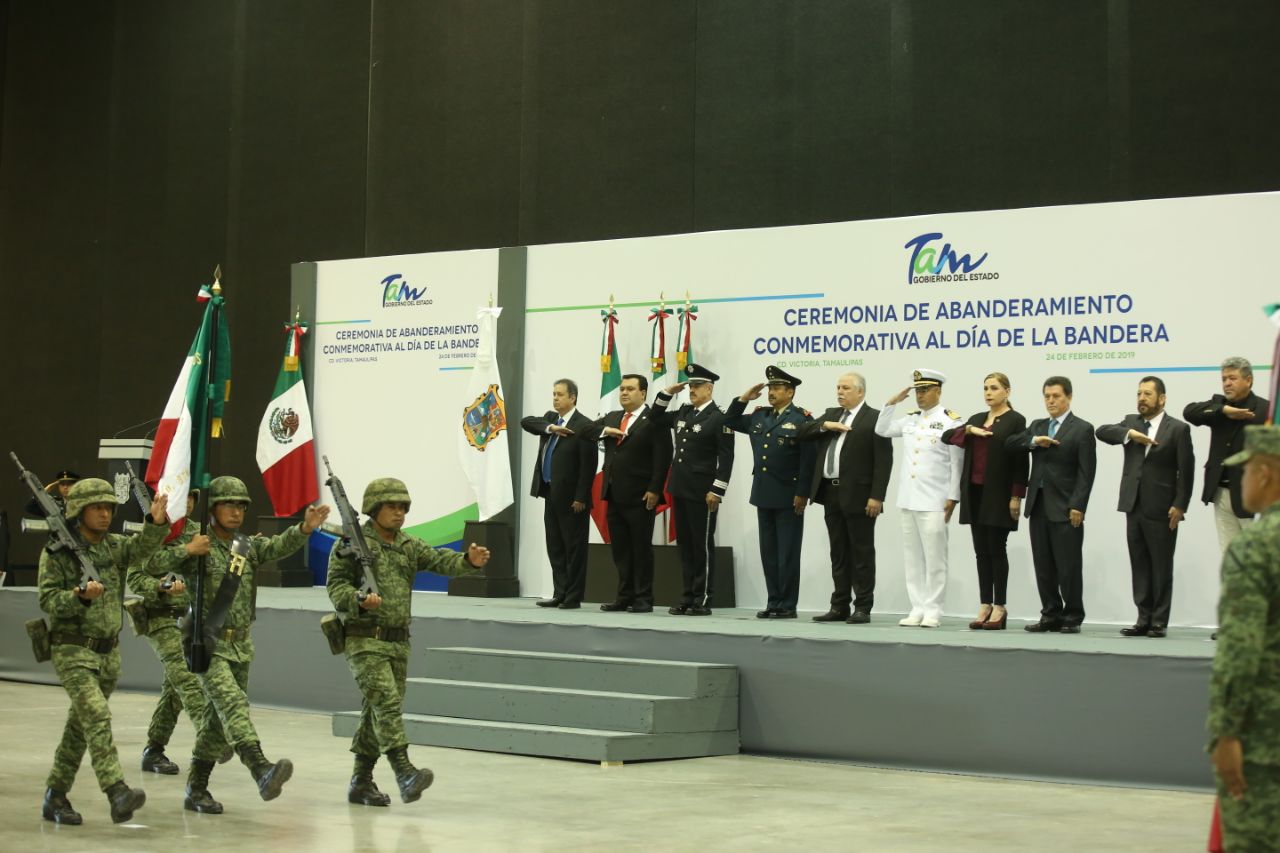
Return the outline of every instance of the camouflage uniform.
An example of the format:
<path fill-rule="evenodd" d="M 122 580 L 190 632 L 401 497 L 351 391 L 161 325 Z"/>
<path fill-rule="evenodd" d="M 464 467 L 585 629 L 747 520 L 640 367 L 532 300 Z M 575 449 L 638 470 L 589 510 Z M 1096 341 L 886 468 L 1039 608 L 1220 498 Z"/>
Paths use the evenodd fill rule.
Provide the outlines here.
<path fill-rule="evenodd" d="M 412 587 L 415 573 L 428 570 L 453 577 L 475 571 L 463 553 L 434 548 L 399 531 L 389 544 L 378 535 L 371 520 L 362 525 L 365 539 L 374 560 L 373 569 L 381 598 L 380 606 L 372 610 L 360 609 L 356 591 L 362 575 L 359 562 L 354 555 L 338 555 L 342 542 L 336 543 L 328 567 L 327 590 L 334 607 L 342 615 L 346 632 L 345 657 L 362 695 L 361 719 L 349 750 L 357 756 L 357 775 L 372 768 L 380 753 L 404 751 L 408 744 L 402 717 L 410 647 L 408 636 Z M 374 516 L 383 502 L 410 502 L 406 487 L 398 480 L 383 478 L 372 481 L 365 493 L 361 511 Z M 377 629 L 405 629 L 405 638 L 392 641 L 357 634 L 372 634 Z"/>
<path fill-rule="evenodd" d="M 1211 751 L 1219 737 L 1237 737 L 1243 743 L 1246 790 L 1243 801 L 1232 800 L 1219 780 L 1219 793 L 1225 851 L 1280 850 L 1280 502 L 1264 510 L 1257 523 L 1241 532 L 1230 544 L 1223 558 L 1218 641 L 1213 666 L 1208 724 Z M 1237 466 L 1256 453 L 1280 456 L 1280 428 L 1252 426 L 1246 428 L 1245 450 L 1223 463 Z"/>
<path fill-rule="evenodd" d="M 147 613 L 149 629 L 147 639 L 163 666 L 164 674 L 162 689 L 147 732 L 148 743 L 163 747 L 167 744 L 175 727 L 179 712 L 184 709 L 197 729 L 206 716 L 207 701 L 196 675 L 188 669 L 176 620 L 189 608 L 190 594 L 186 591 L 176 595 L 165 594 L 160 587 L 163 577 L 187 559 L 185 548 L 199 530 L 199 524 L 188 518 L 182 531 L 167 547 L 156 554 L 145 565 L 135 564 L 129 569 L 128 578 L 130 590 L 141 597 Z"/>
<path fill-rule="evenodd" d="M 71 699 L 71 706 L 46 787 L 65 794 L 71 788 L 87 747 L 100 788 L 104 791 L 124 779 L 111 729 L 111 714 L 107 701 L 120 675 L 120 654 L 116 644 L 121 627 L 126 567 L 149 557 L 160 547 L 169 528 L 149 522 L 137 537 L 108 533 L 101 542 L 88 546 L 88 557 L 96 567 L 106 591 L 94 601 L 79 598 L 72 590 L 80 584 L 81 572 L 77 559 L 67 551 L 41 552 L 38 579 L 40 609 L 49 615 L 53 666 Z M 117 503 L 110 486 L 100 479 L 81 480 L 67 502 L 67 519 L 78 518 L 83 507 L 92 503 Z M 95 651 L 83 644 L 85 639 L 112 645 L 109 651 Z"/>

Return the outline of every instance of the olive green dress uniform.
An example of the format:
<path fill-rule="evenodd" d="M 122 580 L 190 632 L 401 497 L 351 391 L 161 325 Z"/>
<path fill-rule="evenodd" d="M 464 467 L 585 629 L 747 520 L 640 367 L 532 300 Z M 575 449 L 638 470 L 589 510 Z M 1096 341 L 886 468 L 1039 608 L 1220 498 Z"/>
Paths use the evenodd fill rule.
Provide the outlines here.
<path fill-rule="evenodd" d="M 1280 502 L 1263 511 L 1256 523 L 1240 532 L 1230 543 L 1223 558 L 1218 637 L 1212 671 L 1208 725 L 1211 751 L 1220 737 L 1240 738 L 1243 747 L 1244 775 L 1247 786 L 1242 802 L 1232 799 L 1218 782 L 1225 851 L 1280 851 Z M 1225 465 L 1241 465 L 1253 452 L 1280 456 L 1280 428 L 1249 425 L 1245 430 L 1244 451 L 1226 460 Z"/>
<path fill-rule="evenodd" d="M 79 598 L 72 590 L 80 584 L 81 570 L 77 558 L 66 551 L 41 552 L 38 574 L 39 606 L 49 616 L 53 666 L 72 703 L 46 788 L 64 794 L 71 789 L 84 753 L 88 751 L 99 786 L 104 792 L 124 779 L 113 737 L 108 700 L 121 674 L 118 635 L 122 625 L 126 572 L 128 565 L 145 560 L 162 545 L 169 527 L 148 521 L 142 533 L 136 536 L 108 533 L 103 540 L 88 547 L 87 554 L 97 570 L 105 589 L 103 595 L 92 601 Z M 104 480 L 82 480 L 67 502 L 67 518 L 77 518 L 84 506 L 94 503 L 117 503 L 111 488 Z"/>

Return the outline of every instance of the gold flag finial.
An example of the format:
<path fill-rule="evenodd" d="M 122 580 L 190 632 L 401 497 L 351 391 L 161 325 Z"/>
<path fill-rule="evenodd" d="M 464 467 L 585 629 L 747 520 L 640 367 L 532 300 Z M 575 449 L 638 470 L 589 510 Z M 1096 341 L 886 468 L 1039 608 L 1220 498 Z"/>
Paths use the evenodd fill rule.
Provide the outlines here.
<path fill-rule="evenodd" d="M 220 295 L 222 289 L 220 281 L 221 277 L 221 268 L 219 263 L 215 268 L 214 275 L 214 282 L 210 290 L 216 295 Z"/>
<path fill-rule="evenodd" d="M 295 314 L 294 321 L 295 325 L 300 323 L 300 305 L 298 305 L 296 309 Z"/>

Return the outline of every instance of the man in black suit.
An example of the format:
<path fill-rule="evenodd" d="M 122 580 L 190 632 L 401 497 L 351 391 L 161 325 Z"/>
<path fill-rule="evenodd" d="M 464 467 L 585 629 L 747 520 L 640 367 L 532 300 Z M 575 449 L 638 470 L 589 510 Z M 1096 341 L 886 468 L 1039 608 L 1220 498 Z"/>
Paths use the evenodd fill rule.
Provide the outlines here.
<path fill-rule="evenodd" d="M 1241 468 L 1237 466 L 1223 466 L 1223 460 L 1243 449 L 1244 426 L 1265 423 L 1270 402 L 1252 393 L 1253 376 L 1250 361 L 1241 357 L 1230 357 L 1221 365 L 1222 394 L 1215 394 L 1209 401 L 1189 403 L 1184 410 L 1184 417 L 1190 424 L 1209 427 L 1211 431 L 1210 451 L 1206 462 L 1202 501 L 1214 506 L 1215 525 L 1221 550 L 1224 554 L 1233 537 L 1253 521 L 1253 514 L 1243 506 L 1241 491 Z"/>
<path fill-rule="evenodd" d="M 1030 536 L 1038 590 L 1042 604 L 1041 619 L 1024 629 L 1034 633 L 1054 631 L 1079 634 L 1084 617 L 1082 570 L 1083 522 L 1096 471 L 1096 442 L 1092 425 L 1071 412 L 1072 384 L 1068 377 L 1052 376 L 1045 381 L 1042 391 L 1048 417 L 1033 421 L 1027 429 L 1006 439 L 1008 450 L 1032 453 L 1032 465 L 1025 514 L 1030 521 Z"/>
<path fill-rule="evenodd" d="M 601 496 L 607 503 L 606 515 L 612 556 L 618 572 L 618 589 L 615 601 L 599 605 L 602 611 L 651 612 L 653 603 L 653 548 L 652 543 L 655 509 L 661 501 L 672 456 L 671 431 L 655 423 L 646 402 L 648 379 L 640 374 L 624 374 L 619 389 L 620 410 L 610 412 L 578 433 L 578 438 L 593 442 L 603 439 L 605 451 Z"/>
<path fill-rule="evenodd" d="M 725 414 L 712 399 L 717 374 L 698 364 L 690 363 L 686 369 L 687 381 L 671 385 L 656 396 L 653 415 L 659 424 L 674 430 L 674 457 L 671 468 L 670 489 L 673 498 L 678 547 L 680 552 L 684 581 L 683 601 L 667 611 L 673 615 L 710 615 L 713 597 L 715 554 L 714 535 L 719 506 L 729 484 L 734 458 L 733 432 L 725 425 Z M 673 412 L 666 411 L 672 398 L 688 385 L 691 401 Z"/>
<path fill-rule="evenodd" d="M 562 378 L 553 385 L 553 410 L 540 417 L 528 415 L 520 423 L 524 430 L 540 437 L 539 450 L 533 472 L 531 496 L 544 498 L 544 523 L 548 558 L 552 568 L 553 597 L 537 601 L 538 606 L 574 609 L 579 608 L 584 595 L 592 484 L 597 467 L 597 448 L 590 442 L 568 440 L 577 432 L 587 428 L 591 422 L 576 409 L 578 390 L 576 382 Z"/>
<path fill-rule="evenodd" d="M 1119 424 L 1099 426 L 1095 436 L 1104 443 L 1125 447 L 1118 509 L 1126 514 L 1127 541 L 1131 565 L 1134 600 L 1139 612 L 1134 626 L 1120 630 L 1123 636 L 1165 637 L 1169 620 L 1177 530 L 1190 502 L 1194 472 L 1194 456 L 1189 425 L 1165 413 L 1166 394 L 1163 380 L 1151 375 L 1140 380 L 1137 397 L 1138 414 L 1126 416 Z"/>
<path fill-rule="evenodd" d="M 839 376 L 836 388 L 838 405 L 798 430 L 799 440 L 818 440 L 816 458 L 810 476 L 810 497 L 824 506 L 824 519 L 829 535 L 833 589 L 829 612 L 813 618 L 817 622 L 846 621 L 851 624 L 868 623 L 874 603 L 876 564 L 874 535 L 875 521 L 882 511 L 892 468 L 893 448 L 891 439 L 877 435 L 874 429 L 880 411 L 865 404 L 865 380 L 858 372 Z"/>

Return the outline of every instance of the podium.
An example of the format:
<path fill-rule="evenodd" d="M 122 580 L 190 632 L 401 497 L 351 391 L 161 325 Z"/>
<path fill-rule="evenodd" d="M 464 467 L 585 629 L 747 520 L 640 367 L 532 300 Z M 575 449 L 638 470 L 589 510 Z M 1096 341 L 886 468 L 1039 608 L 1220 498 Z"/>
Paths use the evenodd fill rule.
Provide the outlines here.
<path fill-rule="evenodd" d="M 106 479 L 112 484 L 119 504 L 116 515 L 122 530 L 127 533 L 138 532 L 145 520 L 141 509 L 133 499 L 126 463 L 130 464 L 139 478 L 143 477 L 155 443 L 151 439 L 125 438 L 106 438 L 99 441 L 99 459 L 107 463 Z"/>
<path fill-rule="evenodd" d="M 449 596 L 500 598 L 519 596 L 519 582 L 514 569 L 513 535 L 509 524 L 498 522 L 467 521 L 462 542 L 463 551 L 472 542 L 487 547 L 491 554 L 489 562 L 476 574 L 450 578 L 447 590 Z"/>

